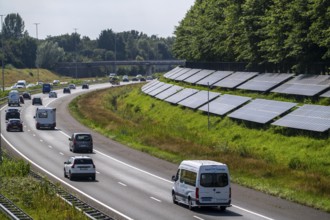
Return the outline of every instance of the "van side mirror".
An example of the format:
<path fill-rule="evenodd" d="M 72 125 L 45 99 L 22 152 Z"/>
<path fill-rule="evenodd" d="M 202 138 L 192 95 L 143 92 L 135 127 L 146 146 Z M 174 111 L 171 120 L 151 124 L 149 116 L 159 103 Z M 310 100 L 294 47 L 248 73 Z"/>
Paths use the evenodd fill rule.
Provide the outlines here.
<path fill-rule="evenodd" d="M 70 141 L 73 139 L 69 138 L 67 139 Z"/>
<path fill-rule="evenodd" d="M 177 176 L 173 175 L 172 177 L 172 181 L 177 181 L 178 180 Z"/>

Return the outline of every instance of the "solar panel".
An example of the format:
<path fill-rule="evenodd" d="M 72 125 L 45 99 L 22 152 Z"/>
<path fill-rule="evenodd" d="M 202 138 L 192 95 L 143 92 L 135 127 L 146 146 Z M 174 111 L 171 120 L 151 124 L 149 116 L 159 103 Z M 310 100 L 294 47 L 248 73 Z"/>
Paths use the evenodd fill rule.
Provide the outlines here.
<path fill-rule="evenodd" d="M 160 83 L 160 81 L 156 79 L 154 80 L 153 80 L 143 86 L 142 87 L 141 89 L 143 92 L 147 89 L 159 83 Z"/>
<path fill-rule="evenodd" d="M 171 84 L 166 84 L 165 82 L 165 84 L 148 93 L 150 96 L 154 96 L 158 94 L 171 87 L 173 85 Z"/>
<path fill-rule="evenodd" d="M 167 77 L 170 79 L 174 79 L 189 71 L 190 70 L 192 69 L 189 68 L 183 68 L 183 69 L 178 71 L 173 74 L 172 74 L 169 76 Z"/>
<path fill-rule="evenodd" d="M 195 75 L 198 71 L 199 73 L 200 69 L 192 69 L 179 76 L 173 79 L 177 81 L 182 81 L 189 77 Z"/>
<path fill-rule="evenodd" d="M 155 85 L 148 88 L 143 91 L 144 93 L 149 94 L 151 94 L 149 93 L 156 89 L 164 85 L 166 83 L 162 82 L 160 82 L 156 84 Z"/>
<path fill-rule="evenodd" d="M 238 86 L 243 83 L 252 78 L 258 74 L 257 72 L 236 72 L 234 73 L 220 81 L 214 84 L 214 86 L 216 86 L 226 88 L 234 88 Z"/>
<path fill-rule="evenodd" d="M 294 111 L 274 122 L 271 124 L 274 125 L 292 128 L 312 131 L 323 132 L 329 130 L 330 126 L 330 106 L 311 105 L 307 104 L 300 107 Z"/>
<path fill-rule="evenodd" d="M 178 104 L 184 106 L 194 109 L 196 109 L 201 106 L 219 96 L 220 95 L 219 93 L 204 91 L 199 91 L 193 95 L 179 102 Z"/>
<path fill-rule="evenodd" d="M 236 88 L 240 89 L 265 92 L 270 90 L 279 84 L 284 82 L 294 76 L 294 74 L 278 73 L 264 73 L 259 75 L 244 83 L 238 87 Z"/>
<path fill-rule="evenodd" d="M 328 97 L 329 99 L 330 95 L 330 90 L 326 92 L 319 96 L 324 97 Z"/>
<path fill-rule="evenodd" d="M 187 88 L 185 89 L 184 89 L 173 95 L 165 99 L 165 101 L 175 104 L 176 104 L 186 98 L 198 92 L 199 90 Z"/>
<path fill-rule="evenodd" d="M 247 97 L 232 95 L 225 94 L 206 104 L 199 108 L 199 110 L 212 113 L 218 115 L 224 115 L 233 110 L 237 108 L 252 99 L 251 98 Z"/>
<path fill-rule="evenodd" d="M 171 85 L 173 86 L 168 89 L 156 95 L 155 97 L 159 99 L 163 100 L 172 95 L 182 90 L 183 88 L 183 87 L 175 85 Z"/>
<path fill-rule="evenodd" d="M 251 102 L 228 115 L 230 118 L 234 118 L 249 121 L 255 122 L 263 124 L 267 123 L 274 119 L 276 117 L 284 113 L 292 108 L 296 105 L 296 103 L 277 101 L 260 99 L 256 99 Z"/>
<path fill-rule="evenodd" d="M 226 77 L 233 73 L 232 71 L 217 71 L 213 73 L 208 76 L 197 82 L 196 83 L 196 84 L 201 85 L 206 85 L 204 86 L 211 85 L 212 85 L 220 80 L 221 80 Z"/>
<path fill-rule="evenodd" d="M 191 83 L 195 83 L 200 80 L 206 77 L 212 73 L 216 71 L 214 70 L 201 70 L 201 71 L 190 77 L 184 80 L 186 82 Z"/>
<path fill-rule="evenodd" d="M 303 74 L 299 75 L 293 79 L 274 89 L 273 88 L 272 92 L 287 94 L 297 95 L 310 96 L 314 96 L 324 91 L 328 88 L 330 87 L 330 76 L 326 75 L 312 75 Z"/>
<path fill-rule="evenodd" d="M 176 66 L 178 67 L 176 67 L 163 75 L 166 79 L 169 75 L 170 75 L 182 69 L 183 68 Z"/>

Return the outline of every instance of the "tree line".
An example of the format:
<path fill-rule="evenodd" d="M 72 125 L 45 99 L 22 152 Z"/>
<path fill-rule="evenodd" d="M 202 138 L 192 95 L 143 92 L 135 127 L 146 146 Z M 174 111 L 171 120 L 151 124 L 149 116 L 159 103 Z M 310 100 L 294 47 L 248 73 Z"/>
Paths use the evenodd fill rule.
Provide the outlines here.
<path fill-rule="evenodd" d="M 1 52 L 1 59 L 4 59 L 5 64 L 9 64 L 17 68 L 30 68 L 39 67 L 49 69 L 53 69 L 57 62 L 81 62 L 100 61 L 123 60 L 145 60 L 168 59 L 174 59 L 171 51 L 174 40 L 174 37 L 170 37 L 164 38 L 153 35 L 149 36 L 141 32 L 134 30 L 115 33 L 112 29 L 102 30 L 98 38 L 93 40 L 86 36 L 82 36 L 76 32 L 69 34 L 65 34 L 57 36 L 48 36 L 43 40 L 31 37 L 25 29 L 24 21 L 18 13 L 7 14 L 4 20 L 3 27 L 1 34 L 4 49 L 4 53 Z M 134 68 L 126 71 L 137 72 Z"/>
<path fill-rule="evenodd" d="M 185 17 L 179 24 L 175 31 L 176 39 L 173 46 L 173 53 L 176 57 L 192 61 L 237 62 L 244 62 L 248 65 L 261 65 L 265 64 L 288 65 L 292 71 L 297 72 L 302 71 L 306 66 L 321 62 L 329 64 L 330 58 L 330 1 L 326 0 L 237 0 L 216 0 L 210 1 L 200 0 L 196 0 L 195 3 L 187 13 Z"/>

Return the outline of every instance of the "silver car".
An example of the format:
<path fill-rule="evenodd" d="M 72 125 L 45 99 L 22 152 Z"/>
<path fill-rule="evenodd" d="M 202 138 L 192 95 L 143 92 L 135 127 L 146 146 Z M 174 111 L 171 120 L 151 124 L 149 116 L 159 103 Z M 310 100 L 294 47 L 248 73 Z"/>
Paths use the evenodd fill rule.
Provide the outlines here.
<path fill-rule="evenodd" d="M 71 137 L 69 139 L 69 145 L 70 151 L 74 152 L 80 151 L 92 153 L 93 151 L 93 142 L 92 135 L 89 133 L 73 133 Z"/>

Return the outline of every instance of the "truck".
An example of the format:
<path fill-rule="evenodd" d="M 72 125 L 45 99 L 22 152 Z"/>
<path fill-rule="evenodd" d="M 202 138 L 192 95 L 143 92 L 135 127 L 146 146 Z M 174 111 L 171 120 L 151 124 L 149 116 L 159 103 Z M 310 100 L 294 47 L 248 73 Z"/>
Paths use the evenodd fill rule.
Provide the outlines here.
<path fill-rule="evenodd" d="M 40 107 L 36 109 L 36 112 L 34 117 L 36 124 L 36 129 L 50 129 L 54 130 L 56 126 L 56 108 L 48 107 Z"/>
<path fill-rule="evenodd" d="M 51 84 L 49 83 L 44 83 L 42 86 L 42 92 L 43 94 L 48 93 L 52 90 Z"/>
<path fill-rule="evenodd" d="M 226 208 L 231 206 L 231 191 L 229 171 L 227 165 L 219 162 L 207 160 L 184 160 L 180 164 L 176 175 L 172 176 L 173 185 L 172 190 L 172 197 L 173 203 L 181 203 L 187 205 L 190 210 L 196 207 L 217 207 L 222 211 L 226 210 Z"/>
<path fill-rule="evenodd" d="M 14 106 L 12 105 L 20 106 L 20 95 L 18 91 L 16 90 L 11 90 L 8 95 L 8 106 Z"/>

